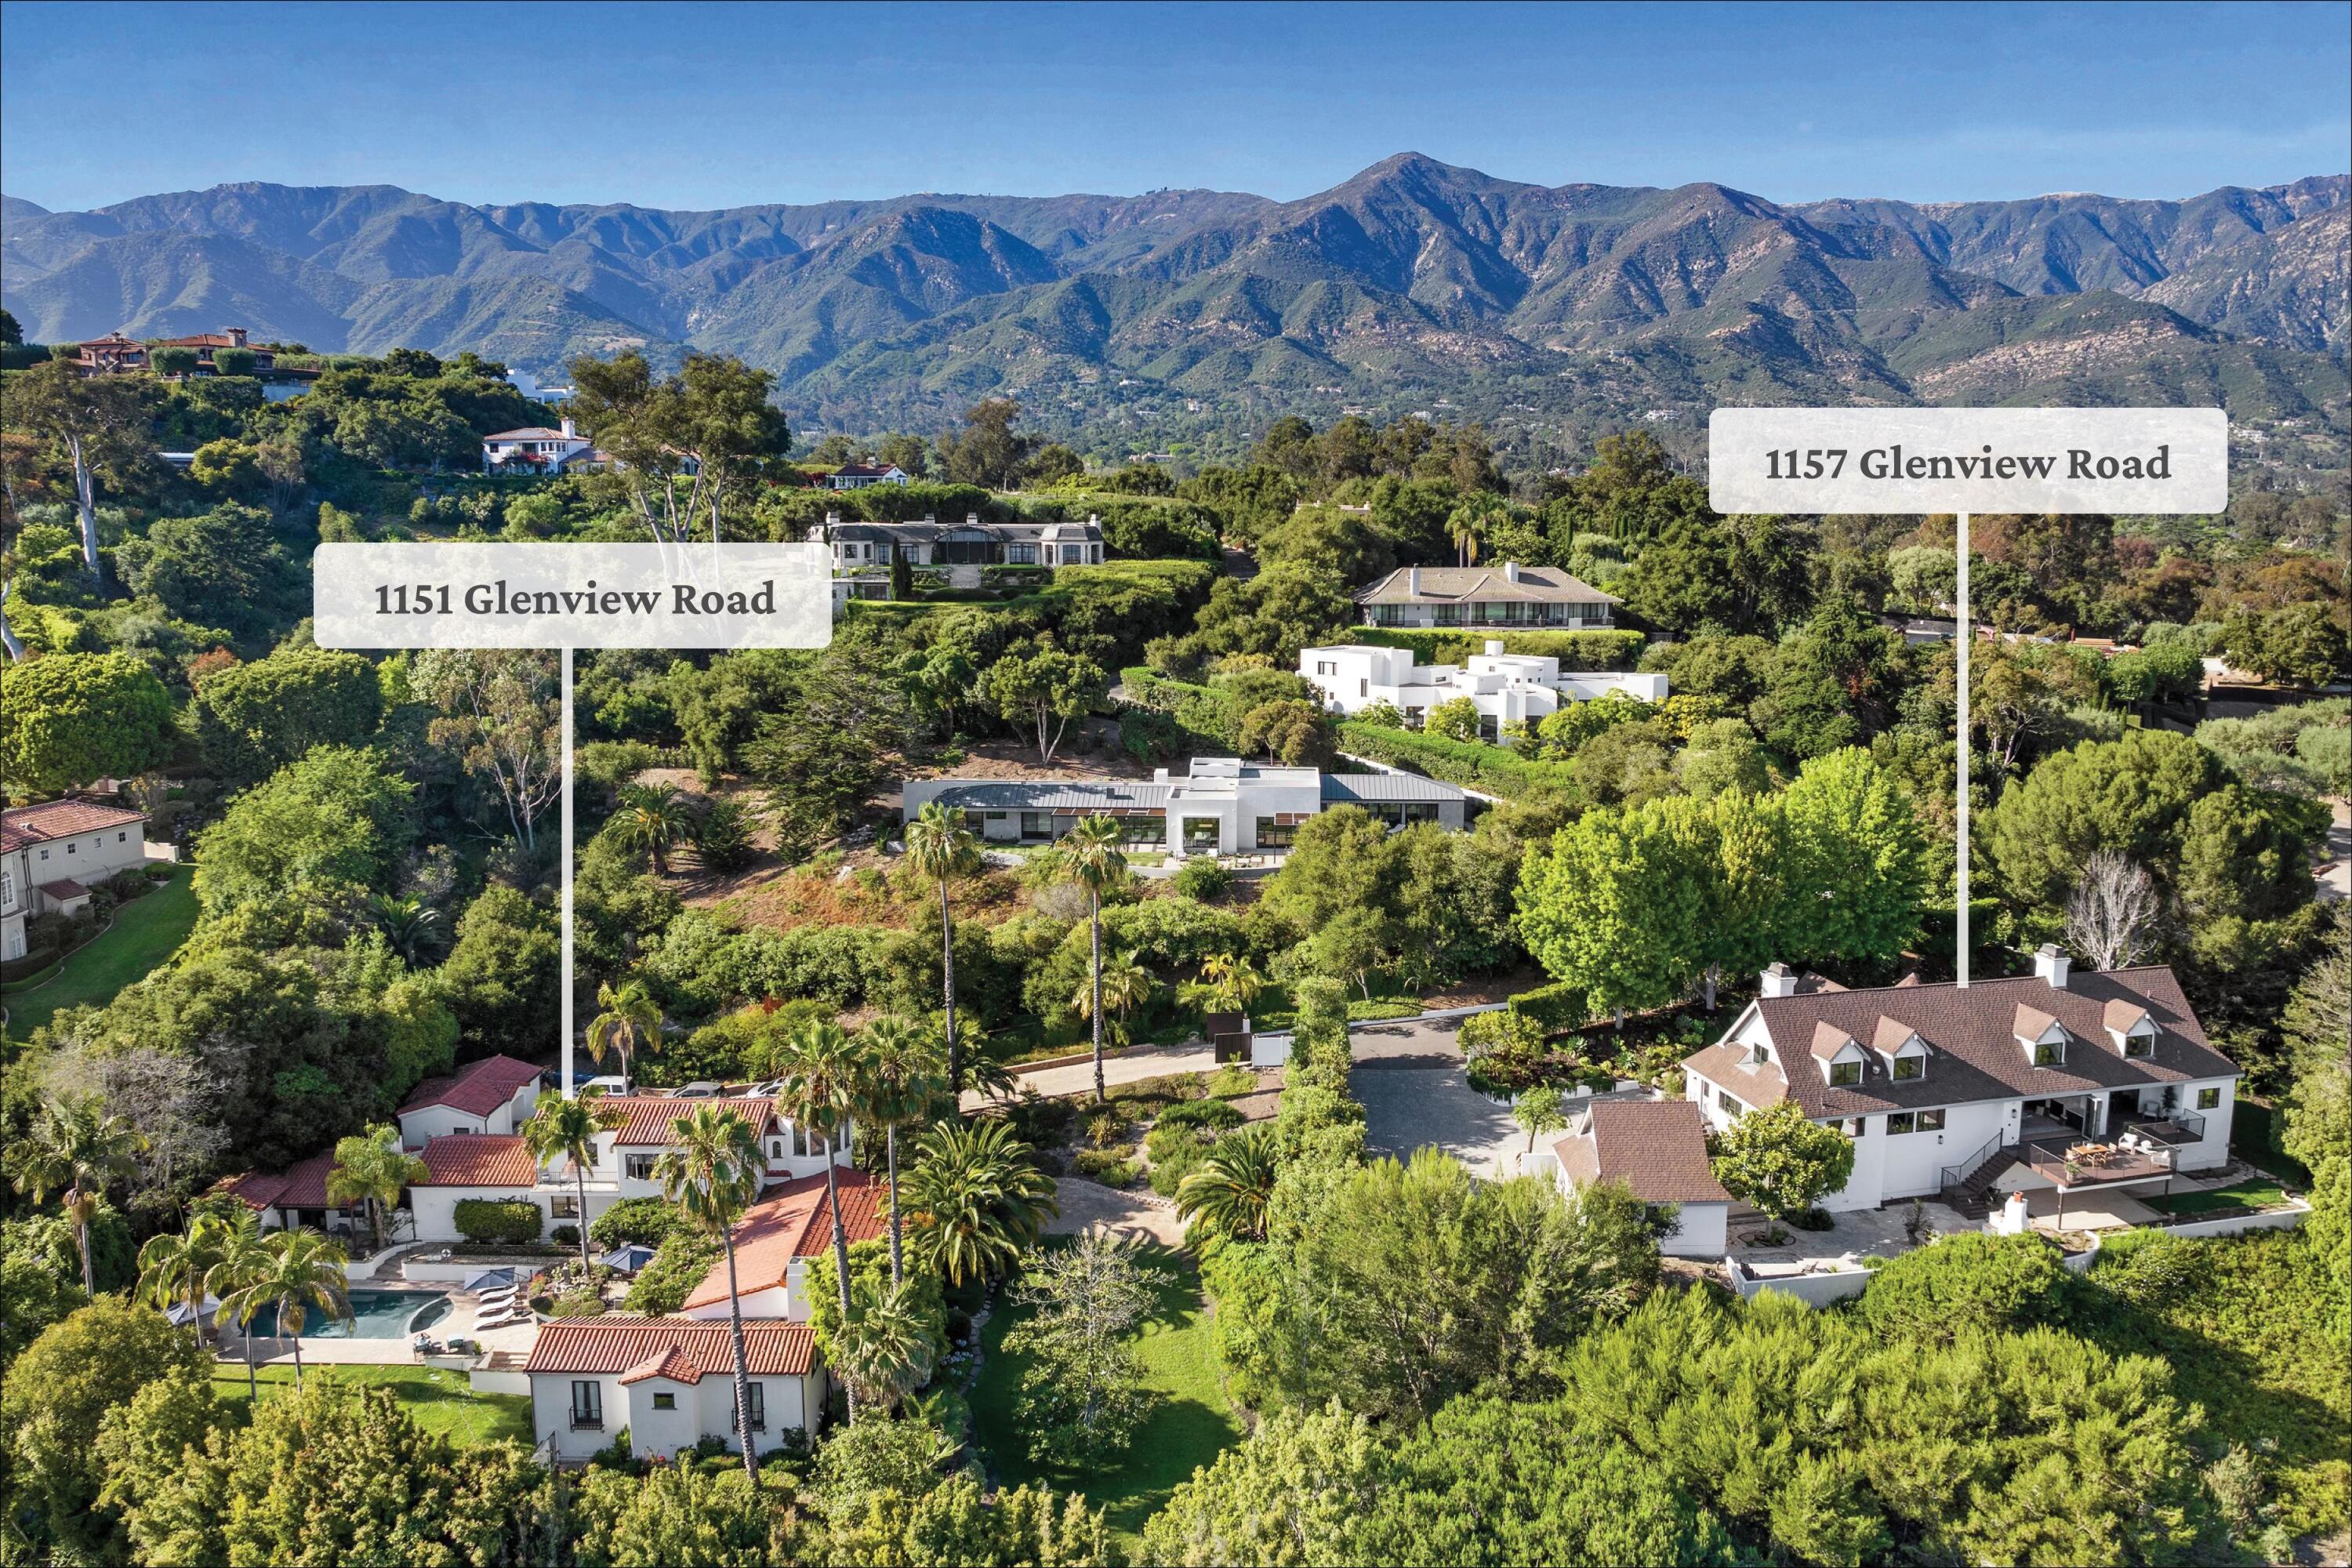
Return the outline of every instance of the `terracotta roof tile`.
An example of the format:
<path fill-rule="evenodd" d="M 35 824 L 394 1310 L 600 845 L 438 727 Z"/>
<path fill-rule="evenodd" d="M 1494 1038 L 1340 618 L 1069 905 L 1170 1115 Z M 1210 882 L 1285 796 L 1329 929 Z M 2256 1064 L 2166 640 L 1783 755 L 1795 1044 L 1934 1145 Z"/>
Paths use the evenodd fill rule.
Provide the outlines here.
<path fill-rule="evenodd" d="M 1554 1145 L 1563 1170 L 1577 1183 L 1621 1182 L 1638 1198 L 1648 1203 L 1729 1202 L 1728 1195 L 1712 1173 L 1705 1142 L 1706 1121 L 1698 1104 L 1687 1100 L 1600 1100 L 1593 1104 L 1576 1132 Z"/>
<path fill-rule="evenodd" d="M 58 839 L 147 820 L 145 814 L 125 807 L 106 805 L 78 799 L 65 798 L 0 811 L 0 838 L 5 838 L 5 847 L 14 848 L 30 843 Z"/>
<path fill-rule="evenodd" d="M 1875 1029 L 1882 1016 L 1916 1030 L 1929 1048 L 1926 1070 L 1919 1078 L 1895 1081 L 1882 1060 L 1867 1062 L 1861 1085 L 1832 1089 L 1812 1073 L 1782 1074 L 1778 1062 L 1749 1064 L 1746 1050 L 1727 1037 L 1685 1058 L 1685 1067 L 1756 1108 L 1794 1097 L 1811 1117 L 1822 1118 L 2030 1096 L 2061 1095 L 2235 1076 L 2237 1065 L 2211 1047 L 2169 967 L 2159 965 L 2108 972 L 2074 971 L 2064 989 L 2032 975 L 1978 981 L 1965 990 L 1950 984 L 1813 993 L 1758 1000 L 1754 1007 L 1774 1046 L 1809 1040 L 1823 1022 L 1850 1032 Z M 2056 1022 L 2078 1038 L 2099 1038 L 2108 1006 L 2117 1001 L 2146 1011 L 2157 1031 L 2152 1055 L 2126 1058 L 2111 1049 L 2073 1049 L 2063 1063 L 2035 1068 L 2016 1043 L 2027 1017 Z"/>
<path fill-rule="evenodd" d="M 541 1068 L 501 1053 L 466 1065 L 452 1075 L 421 1082 L 399 1109 L 404 1113 L 439 1105 L 486 1117 L 509 1101 L 520 1089 L 538 1081 Z"/>
<path fill-rule="evenodd" d="M 420 1154 L 429 1172 L 426 1179 L 415 1184 L 424 1186 L 482 1186 L 524 1188 L 535 1186 L 540 1179 L 540 1167 L 520 1134 L 450 1133 L 436 1137 L 426 1143 Z"/>
<path fill-rule="evenodd" d="M 541 1325 L 523 1369 L 527 1373 L 566 1374 L 611 1374 L 627 1373 L 675 1350 L 704 1375 L 731 1375 L 733 1368 L 730 1325 L 668 1319 L 604 1319 L 553 1321 Z M 813 1338 L 807 1325 L 757 1320 L 743 1323 L 747 1373 L 756 1376 L 792 1375 L 808 1373 L 814 1364 Z"/>
<path fill-rule="evenodd" d="M 819 1174 L 787 1183 L 748 1210 L 733 1229 L 737 1289 L 742 1296 L 784 1285 L 793 1261 L 820 1253 L 830 1247 L 832 1225 L 824 1177 Z M 887 1188 L 859 1170 L 845 1169 L 838 1173 L 843 1225 L 849 1242 L 880 1239 L 887 1234 Z M 687 1310 L 725 1300 L 729 1290 L 726 1263 L 721 1258 L 688 1295 L 683 1305 Z"/>
<path fill-rule="evenodd" d="M 298 1163 L 280 1173 L 269 1174 L 247 1173 L 222 1180 L 213 1191 L 236 1197 L 257 1210 L 268 1208 L 350 1208 L 356 1205 L 330 1204 L 325 1186 L 336 1163 L 331 1150 Z"/>
<path fill-rule="evenodd" d="M 605 1096 L 600 1103 L 617 1116 L 615 1146 L 666 1146 L 675 1142 L 673 1127 L 675 1121 L 704 1105 L 733 1108 L 750 1122 L 756 1135 L 764 1135 L 772 1118 L 772 1100 L 766 1098 L 725 1098 L 700 1100 L 682 1100 L 660 1095 Z"/>
<path fill-rule="evenodd" d="M 659 1377 L 689 1384 L 698 1384 L 703 1373 L 688 1352 L 674 1343 L 657 1351 L 622 1374 L 619 1381 L 625 1384 Z"/>

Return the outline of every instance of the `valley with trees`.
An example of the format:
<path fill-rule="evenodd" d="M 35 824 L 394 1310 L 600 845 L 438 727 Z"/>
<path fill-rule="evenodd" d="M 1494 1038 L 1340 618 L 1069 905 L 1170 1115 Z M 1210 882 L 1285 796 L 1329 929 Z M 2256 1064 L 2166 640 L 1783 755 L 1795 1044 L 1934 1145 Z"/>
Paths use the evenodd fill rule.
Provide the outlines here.
<path fill-rule="evenodd" d="M 42 908 L 1 963 L 0 1386 L 9 1550 L 80 1563 L 2286 1562 L 2328 1547 L 2352 1485 L 2346 908 L 2315 882 L 2352 795 L 2341 455 L 2283 441 L 2212 517 L 1976 519 L 1971 732 L 1956 740 L 1951 518 L 1718 516 L 1673 425 L 1577 393 L 1579 418 L 1532 436 L 1465 399 L 1416 412 L 1415 341 L 1475 318 L 1580 329 L 1531 295 L 1412 301 L 1402 358 L 1346 373 L 1413 390 L 1382 406 L 1235 371 L 1230 416 L 1182 452 L 1129 461 L 1136 424 L 1011 383 L 911 374 L 908 342 L 993 342 L 1103 279 L 1020 237 L 1017 203 L 886 204 L 905 245 L 978 246 L 1000 290 L 882 324 L 781 312 L 749 339 L 581 353 L 571 317 L 526 362 L 569 377 L 566 413 L 616 460 L 586 472 L 485 460 L 484 438 L 557 418 L 508 377 L 520 327 L 317 352 L 291 340 L 88 375 L 19 339 L 0 373 L 0 771 L 13 808 L 105 799 L 142 822 L 153 868 L 131 868 Z M 2224 1152 L 2303 1206 L 2292 1228 L 2177 1236 L 2145 1225 L 2085 1253 L 2069 1238 L 1969 1230 L 1874 1260 L 1867 1289 L 1820 1308 L 1665 1249 L 1678 1205 L 1435 1147 L 1390 1158 L 1371 1142 L 1353 1026 L 1482 1008 L 1448 1026 L 1464 1093 L 1549 1159 L 1601 1100 L 1682 1099 L 1685 1062 L 1733 1029 L 1773 965 L 1839 989 L 1939 985 L 1955 973 L 1959 746 L 1975 819 L 1971 968 L 2013 979 L 2054 943 L 2084 973 L 2168 965 L 2204 1037 L 2239 1075 Z M 845 524 L 971 520 L 1099 529 L 1104 559 L 997 563 L 974 585 L 897 556 L 818 650 L 583 652 L 578 659 L 575 1045 L 612 1093 L 566 1098 L 549 1068 L 562 1013 L 562 712 L 555 656 L 317 647 L 308 561 L 321 542 L 800 541 Z M 509 1304 L 535 1332 L 650 1326 L 724 1348 L 677 1382 L 724 1418 L 666 1446 L 571 1405 L 593 1450 L 563 1451 L 530 1400 L 416 1364 L 317 1359 L 437 1184 L 465 1261 L 520 1261 Z M 1009 839 L 986 808 L 912 798 L 941 778 L 968 787 L 1133 784 L 1198 760 L 1404 778 L 1467 803 L 1460 826 L 1329 796 L 1258 855 L 1189 853 L 1127 816 L 1052 805 Z M 2148 302 L 2158 288 L 2032 293 L 2015 280 L 1981 310 L 2169 318 L 2119 384 L 2245 399 L 2250 418 L 2341 420 L 2341 363 Z M 1333 710 L 1301 653 L 1333 644 L 1460 667 L 1489 640 L 1572 672 L 1665 683 L 1489 724 L 1475 702 Z M 1704 1163 L 1780 1247 L 1826 1222 L 1857 1149 L 1794 1097 L 1710 1129 Z M 1398 571 L 1541 568 L 1608 596 L 1605 626 L 1536 627 L 1369 621 L 1358 595 Z M 1673 195 L 1488 184 L 1563 245 L 1594 203 L 1622 226 Z M 1304 220 L 1297 205 L 1181 191 L 1150 197 L 1263 253 Z M 412 1138 L 405 1121 L 468 1072 L 510 1062 L 522 1076 L 480 1126 Z M 1392 216 L 1469 172 L 1392 160 L 1342 190 L 1348 211 Z M 444 1180 L 446 1144 L 516 1140 L 516 1189 Z M 1626 375 L 1717 384 L 1670 332 L 1627 344 Z M 2262 194 L 2273 228 L 2341 217 L 2340 180 Z M 1288 1039 L 1277 1062 L 1205 1054 L 1221 1018 Z M 1946 213 L 1953 251 L 2003 272 L 1988 214 Z M 761 1394 L 805 1335 L 800 1424 Z M 1112 334 L 1148 335 L 1171 296 L 1138 286 Z M 23 253 L 58 258 L 71 215 L 31 215 Z M 298 396 L 268 396 L 244 352 L 310 374 Z M 1794 209 L 1740 210 L 1773 233 L 1849 232 Z M 605 1369 L 658 1382 L 700 1350 Z M 905 482 L 835 488 L 846 468 L 895 466 Z"/>

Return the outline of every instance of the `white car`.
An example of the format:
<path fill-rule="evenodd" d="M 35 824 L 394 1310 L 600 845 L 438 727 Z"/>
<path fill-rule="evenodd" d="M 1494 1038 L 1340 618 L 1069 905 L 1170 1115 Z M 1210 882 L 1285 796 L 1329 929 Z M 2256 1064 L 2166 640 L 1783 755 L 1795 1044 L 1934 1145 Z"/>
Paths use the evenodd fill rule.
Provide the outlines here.
<path fill-rule="evenodd" d="M 698 1080 L 669 1091 L 670 1098 L 697 1100 L 719 1098 L 723 1094 L 724 1084 L 711 1080 Z"/>
<path fill-rule="evenodd" d="M 581 1092 L 612 1096 L 627 1096 L 631 1091 L 629 1081 L 624 1077 L 616 1075 L 601 1075 L 584 1081 L 580 1086 Z"/>

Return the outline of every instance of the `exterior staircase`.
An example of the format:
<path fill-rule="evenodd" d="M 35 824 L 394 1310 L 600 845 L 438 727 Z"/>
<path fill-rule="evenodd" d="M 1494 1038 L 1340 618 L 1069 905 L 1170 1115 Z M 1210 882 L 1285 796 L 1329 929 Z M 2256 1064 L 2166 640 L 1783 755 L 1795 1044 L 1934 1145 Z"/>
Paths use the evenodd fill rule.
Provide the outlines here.
<path fill-rule="evenodd" d="M 1944 1168 L 1939 1200 L 1967 1219 L 1981 1221 L 1990 1215 L 1990 1192 L 1997 1179 L 2015 1160 L 1998 1135 L 1958 1164 Z"/>

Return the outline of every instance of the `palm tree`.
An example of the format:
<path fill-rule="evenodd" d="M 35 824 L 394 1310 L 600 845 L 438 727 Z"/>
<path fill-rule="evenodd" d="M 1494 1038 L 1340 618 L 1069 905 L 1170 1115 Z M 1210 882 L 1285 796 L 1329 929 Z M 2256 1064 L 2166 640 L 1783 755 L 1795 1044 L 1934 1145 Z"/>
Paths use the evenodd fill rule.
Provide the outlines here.
<path fill-rule="evenodd" d="M 845 1322 L 851 1314 L 849 1256 L 839 1200 L 838 1167 L 834 1158 L 836 1133 L 845 1133 L 858 1102 L 866 1074 L 860 1046 L 835 1024 L 812 1019 L 788 1036 L 782 1049 L 782 1086 L 776 1098 L 793 1121 L 821 1137 L 841 1311 Z"/>
<path fill-rule="evenodd" d="M 667 849 L 691 829 L 691 816 L 679 791 L 674 785 L 624 784 L 619 792 L 620 806 L 609 827 L 625 848 L 643 850 L 648 855 L 650 870 L 657 875 L 666 871 Z"/>
<path fill-rule="evenodd" d="M 523 1141 L 538 1164 L 543 1168 L 561 1159 L 570 1162 L 575 1181 L 582 1259 L 584 1273 L 590 1263 L 584 1180 L 585 1171 L 595 1158 L 597 1133 L 616 1124 L 618 1116 L 612 1109 L 596 1104 L 596 1093 L 568 1100 L 558 1091 L 544 1091 L 537 1098 L 532 1117 L 522 1127 Z"/>
<path fill-rule="evenodd" d="M 979 867 L 978 837 L 968 826 L 963 809 L 927 802 L 904 831 L 908 862 L 918 874 L 937 882 L 942 924 L 943 990 L 946 1019 L 945 1040 L 950 1091 L 960 1097 L 962 1085 L 961 1059 L 956 1025 L 952 920 L 950 895 L 950 882 Z"/>
<path fill-rule="evenodd" d="M 938 1347 L 912 1299 L 913 1286 L 898 1279 L 877 1300 L 867 1300 L 856 1316 L 846 1320 L 833 1339 L 834 1356 L 845 1383 L 861 1397 L 878 1406 L 886 1416 L 930 1377 Z"/>
<path fill-rule="evenodd" d="M 339 1321 L 351 1318 L 345 1267 L 349 1258 L 343 1247 L 306 1226 L 273 1233 L 262 1238 L 258 1256 L 247 1264 L 242 1283 L 223 1302 L 226 1312 L 233 1300 L 239 1321 L 248 1324 L 264 1306 L 273 1309 L 278 1334 L 293 1342 L 297 1388 L 302 1384 L 301 1335 L 309 1308 L 313 1305 Z"/>
<path fill-rule="evenodd" d="M 747 1364 L 732 1227 L 757 1196 L 765 1171 L 756 1131 L 740 1113 L 730 1107 L 704 1104 L 673 1121 L 673 1141 L 656 1163 L 654 1173 L 669 1201 L 678 1204 L 690 1221 L 720 1242 L 727 1266 L 737 1430 L 747 1473 L 757 1487 L 757 1462 L 750 1425 Z"/>
<path fill-rule="evenodd" d="M 1244 957 L 1227 952 L 1212 955 L 1203 961 L 1201 969 L 1202 979 L 1214 987 L 1216 997 L 1222 1010 L 1244 1011 L 1264 988 L 1265 978 Z"/>
<path fill-rule="evenodd" d="M 1092 1045 L 1096 1101 L 1107 1101 L 1103 1066 L 1102 988 L 1103 968 L 1101 910 L 1103 894 L 1117 886 L 1127 871 L 1127 859 L 1120 847 L 1120 827 L 1115 819 L 1097 814 L 1082 819 L 1050 849 L 1047 865 L 1056 879 L 1083 887 L 1089 899 L 1092 988 L 1089 1005 L 1085 1011 L 1092 1022 Z"/>
<path fill-rule="evenodd" d="M 1263 1125 L 1227 1135 L 1181 1184 L 1175 1203 L 1179 1215 L 1217 1235 L 1242 1240 L 1264 1240 L 1266 1231 L 1268 1206 L 1279 1164 L 1271 1125 Z"/>
<path fill-rule="evenodd" d="M 1446 521 L 1448 536 L 1460 554 L 1460 564 L 1465 567 L 1475 563 L 1480 545 L 1494 523 L 1507 514 L 1499 497 L 1483 491 L 1473 493 L 1451 512 Z"/>
<path fill-rule="evenodd" d="M 601 1066 L 608 1051 L 618 1051 L 622 1079 L 634 1089 L 633 1057 L 639 1049 L 658 1049 L 662 1037 L 662 1009 L 645 982 L 632 978 L 616 989 L 609 984 L 600 984 L 598 994 L 599 1015 L 589 1024 L 584 1041 L 593 1060 Z"/>
<path fill-rule="evenodd" d="M 210 1269 L 220 1260 L 224 1222 L 215 1215 L 200 1213 L 193 1216 L 183 1233 L 163 1232 L 152 1237 L 140 1248 L 136 1299 L 166 1311 L 184 1303 L 189 1310 L 199 1350 L 205 1349 L 205 1338 L 202 1311 Z"/>
<path fill-rule="evenodd" d="M 415 967 L 441 921 L 442 914 L 414 895 L 397 898 L 378 893 L 369 899 L 370 917 L 395 952 L 407 963 Z"/>
<path fill-rule="evenodd" d="M 955 1284 L 1000 1272 L 1037 1239 L 1047 1218 L 1059 1213 L 1051 1181 L 1036 1167 L 1030 1146 L 1013 1137 L 1006 1121 L 988 1117 L 972 1123 L 945 1122 L 929 1130 L 918 1143 L 918 1161 L 906 1178 L 905 1205 L 913 1221 L 917 1252 Z"/>
<path fill-rule="evenodd" d="M 63 1194 L 65 1213 L 75 1227 L 86 1294 L 97 1296 L 89 1228 L 108 1188 L 136 1171 L 135 1155 L 148 1146 L 148 1139 L 103 1109 L 96 1096 L 47 1100 L 24 1139 L 6 1150 L 5 1165 L 15 1186 L 40 1204 L 53 1193 Z"/>
<path fill-rule="evenodd" d="M 247 1297 L 247 1287 L 269 1266 L 269 1250 L 256 1212 L 240 1204 L 223 1219 L 215 1243 L 216 1258 L 204 1278 L 205 1291 L 219 1302 L 215 1317 L 215 1327 L 235 1317 L 240 1326 L 248 1380 L 249 1403 L 257 1399 L 257 1384 L 249 1324 L 261 1304 L 259 1297 Z"/>
<path fill-rule="evenodd" d="M 923 1121 L 935 1089 L 937 1057 L 928 1033 L 904 1018 L 887 1015 L 868 1025 L 859 1035 L 866 1077 L 861 1100 L 867 1121 L 879 1124 L 885 1131 L 890 1200 L 889 1242 L 893 1285 L 903 1280 L 901 1222 L 898 1203 L 898 1134 L 901 1128 L 918 1125 Z"/>
<path fill-rule="evenodd" d="M 425 1162 L 402 1149 L 400 1130 L 393 1124 L 373 1124 L 363 1134 L 342 1138 L 334 1148 L 334 1164 L 326 1180 L 326 1194 L 330 1201 L 341 1205 L 359 1200 L 367 1214 L 372 1241 L 380 1249 L 387 1228 L 383 1216 L 397 1205 L 403 1189 L 430 1175 Z"/>
<path fill-rule="evenodd" d="M 1108 1028 L 1115 1043 L 1123 1046 L 1129 1042 L 1124 1020 L 1149 998 L 1155 986 L 1152 977 L 1129 953 L 1117 953 L 1100 966 L 1090 985 L 1082 984 L 1074 994 L 1072 1005 L 1082 1017 L 1093 1018 L 1097 1008 L 1108 1013 L 1112 1020 Z"/>

